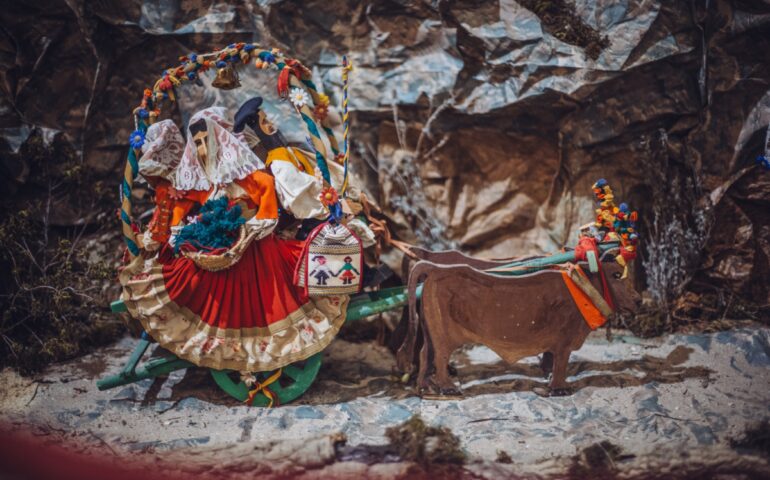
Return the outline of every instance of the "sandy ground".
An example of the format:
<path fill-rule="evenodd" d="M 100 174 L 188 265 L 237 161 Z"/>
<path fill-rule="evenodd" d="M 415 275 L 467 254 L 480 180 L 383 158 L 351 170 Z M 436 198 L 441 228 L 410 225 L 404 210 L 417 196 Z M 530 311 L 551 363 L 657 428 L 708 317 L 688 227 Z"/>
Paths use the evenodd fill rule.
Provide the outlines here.
<path fill-rule="evenodd" d="M 770 329 L 750 328 L 713 334 L 673 335 L 647 341 L 619 334 L 610 343 L 597 331 L 571 359 L 569 380 L 576 392 L 572 396 L 544 398 L 531 392 L 533 387 L 546 384 L 533 357 L 510 367 L 485 347 L 471 347 L 456 353 L 453 360 L 466 398 L 459 400 L 422 400 L 393 376 L 394 358 L 385 348 L 371 343 L 355 343 L 338 339 L 327 349 L 319 378 L 307 394 L 294 404 L 272 409 L 248 408 L 221 393 L 205 369 L 173 372 L 167 379 L 150 380 L 104 392 L 96 390 L 95 379 L 118 372 L 132 350 L 134 340 L 127 337 L 112 346 L 72 362 L 52 366 L 37 378 L 23 378 L 8 369 L 0 373 L 0 420 L 14 428 L 57 439 L 78 441 L 83 451 L 108 449 L 118 455 L 193 456 L 201 460 L 237 445 L 238 455 L 224 455 L 233 461 L 260 464 L 260 459 L 273 458 L 266 471 L 344 475 L 340 472 L 367 471 L 369 476 L 392 476 L 408 467 L 396 461 L 383 465 L 354 458 L 341 458 L 336 446 L 345 438 L 347 447 L 386 445 L 385 430 L 418 414 L 429 424 L 448 427 L 459 439 L 469 459 L 466 469 L 475 475 L 492 478 L 515 473 L 546 475 L 565 471 L 572 457 L 589 445 L 606 440 L 621 447 L 630 456 L 615 467 L 622 473 L 646 468 L 665 457 L 666 461 L 684 465 L 735 457 L 760 469 L 768 467 L 765 459 L 737 455 L 728 445 L 750 425 L 770 415 Z M 497 463 L 501 451 L 510 455 L 512 464 Z"/>

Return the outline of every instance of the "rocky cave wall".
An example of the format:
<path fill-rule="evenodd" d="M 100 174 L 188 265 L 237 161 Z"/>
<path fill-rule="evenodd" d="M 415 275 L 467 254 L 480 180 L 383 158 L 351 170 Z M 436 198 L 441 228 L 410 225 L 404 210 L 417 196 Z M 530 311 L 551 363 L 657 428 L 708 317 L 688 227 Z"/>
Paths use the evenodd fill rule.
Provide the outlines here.
<path fill-rule="evenodd" d="M 19 149 L 34 131 L 71 141 L 89 169 L 119 178 L 133 124 L 130 115 L 143 90 L 181 55 L 211 50 L 241 40 L 282 48 L 312 67 L 322 88 L 339 104 L 341 54 L 348 54 L 354 63 L 351 91 L 353 169 L 394 224 L 398 237 L 433 247 L 453 246 L 478 255 L 497 257 L 552 251 L 574 242 L 576 228 L 594 215 L 589 186 L 599 177 L 608 178 L 620 198 L 640 212 L 643 241 L 636 279 L 660 305 L 672 301 L 685 287 L 732 292 L 763 306 L 770 303 L 770 173 L 753 164 L 763 149 L 770 114 L 770 5 L 762 1 L 576 0 L 573 4 L 559 1 L 386 1 L 365 3 L 341 0 L 230 2 L 155 0 L 50 1 L 24 2 L 13 0 L 0 12 L 1 104 L 3 195 L 22 193 L 31 173 Z M 250 78 L 237 93 L 214 92 L 202 87 L 189 87 L 169 113 L 181 121 L 197 108 L 220 102 L 232 105 L 257 92 L 275 100 L 271 81 Z M 295 131 L 288 109 L 275 103 L 274 114 L 285 131 Z"/>

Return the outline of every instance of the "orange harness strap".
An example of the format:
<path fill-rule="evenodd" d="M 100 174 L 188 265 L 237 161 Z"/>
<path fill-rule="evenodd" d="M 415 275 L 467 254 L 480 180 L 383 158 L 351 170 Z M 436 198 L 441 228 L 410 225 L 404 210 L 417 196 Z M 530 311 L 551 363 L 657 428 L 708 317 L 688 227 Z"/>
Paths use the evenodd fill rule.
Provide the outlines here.
<path fill-rule="evenodd" d="M 594 301 L 573 279 L 571 275 L 578 275 L 587 281 L 584 272 L 576 265 L 573 269 L 565 270 L 561 272 L 563 280 L 578 309 L 589 327 L 594 330 L 602 326 L 606 321 L 606 317 L 595 304 L 598 300 Z"/>

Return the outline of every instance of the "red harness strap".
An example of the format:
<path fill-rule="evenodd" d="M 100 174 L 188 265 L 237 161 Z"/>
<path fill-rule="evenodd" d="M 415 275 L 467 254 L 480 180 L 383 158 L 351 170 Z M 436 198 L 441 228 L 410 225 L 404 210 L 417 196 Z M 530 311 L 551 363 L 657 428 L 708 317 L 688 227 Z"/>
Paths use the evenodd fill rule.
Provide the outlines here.
<path fill-rule="evenodd" d="M 597 261 L 599 258 L 599 254 L 598 249 L 597 242 L 596 238 L 584 236 L 579 239 L 578 244 L 574 249 L 575 257 L 575 262 L 583 261 L 587 261 L 587 251 L 594 251 L 596 255 Z"/>
<path fill-rule="evenodd" d="M 610 290 L 609 289 L 605 274 L 600 261 L 598 263 L 599 271 L 602 283 L 603 295 L 604 299 L 612 310 L 615 311 L 615 307 Z"/>
<path fill-rule="evenodd" d="M 578 262 L 587 260 L 587 251 L 594 251 L 596 256 L 600 277 L 602 282 L 603 296 L 610 308 L 614 311 L 615 308 L 611 293 L 609 289 L 605 274 L 602 268 L 601 262 L 599 254 L 597 240 L 592 237 L 585 236 L 580 238 L 578 244 L 575 249 L 575 261 Z"/>

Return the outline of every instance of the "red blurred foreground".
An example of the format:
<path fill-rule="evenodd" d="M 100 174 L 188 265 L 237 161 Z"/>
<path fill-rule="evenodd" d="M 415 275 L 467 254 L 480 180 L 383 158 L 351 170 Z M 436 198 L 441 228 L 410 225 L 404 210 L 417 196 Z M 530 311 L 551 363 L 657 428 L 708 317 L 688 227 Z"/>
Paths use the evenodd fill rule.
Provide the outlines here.
<path fill-rule="evenodd" d="M 52 436 L 37 437 L 27 433 L 13 432 L 6 428 L 0 426 L 0 478 L 4 480 L 47 480 L 51 479 L 62 480 L 106 480 L 173 480 L 183 478 L 174 474 L 162 473 L 162 469 L 145 462 L 149 458 L 137 453 L 137 460 L 124 465 L 120 462 L 126 462 L 105 449 L 101 456 L 94 454 L 80 454 L 57 445 L 52 445 Z M 68 447 L 78 447 L 74 443 Z M 89 449 L 92 453 L 98 451 Z"/>

